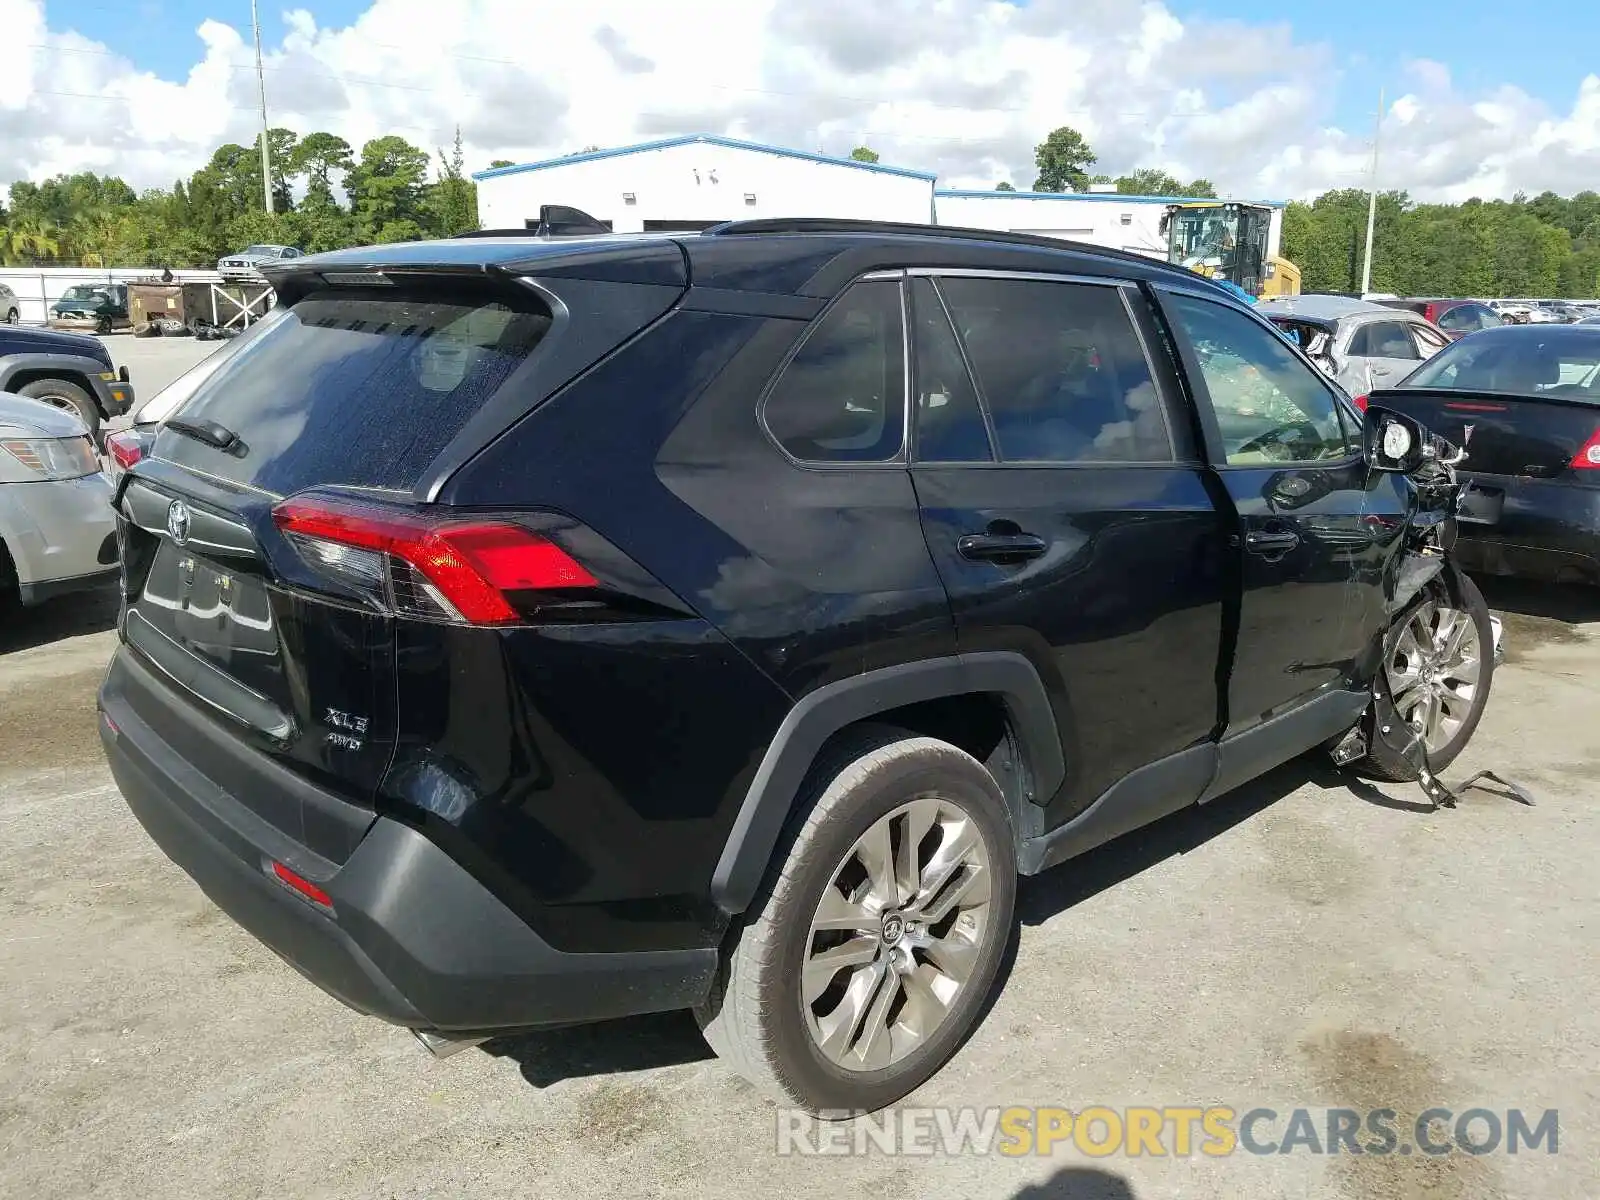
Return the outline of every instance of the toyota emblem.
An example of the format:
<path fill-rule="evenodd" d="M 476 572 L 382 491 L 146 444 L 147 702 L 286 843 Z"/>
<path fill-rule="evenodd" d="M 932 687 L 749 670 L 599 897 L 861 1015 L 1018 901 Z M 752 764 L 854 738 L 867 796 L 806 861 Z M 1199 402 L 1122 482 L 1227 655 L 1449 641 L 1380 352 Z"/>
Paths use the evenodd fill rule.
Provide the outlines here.
<path fill-rule="evenodd" d="M 182 500 L 174 499 L 169 506 L 166 518 L 166 530 L 177 545 L 185 545 L 190 532 L 191 514 L 187 505 Z"/>

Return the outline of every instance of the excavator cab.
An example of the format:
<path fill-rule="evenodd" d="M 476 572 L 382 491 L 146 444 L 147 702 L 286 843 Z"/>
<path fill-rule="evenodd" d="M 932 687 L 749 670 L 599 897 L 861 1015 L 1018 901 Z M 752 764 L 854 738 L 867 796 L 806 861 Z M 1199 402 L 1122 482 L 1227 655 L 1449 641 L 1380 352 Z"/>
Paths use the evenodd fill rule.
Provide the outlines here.
<path fill-rule="evenodd" d="M 1213 280 L 1231 285 L 1253 299 L 1266 295 L 1298 294 L 1300 272 L 1285 259 L 1268 257 L 1271 210 L 1266 207 L 1222 201 L 1196 201 L 1169 205 L 1161 226 L 1167 240 L 1168 260 Z"/>

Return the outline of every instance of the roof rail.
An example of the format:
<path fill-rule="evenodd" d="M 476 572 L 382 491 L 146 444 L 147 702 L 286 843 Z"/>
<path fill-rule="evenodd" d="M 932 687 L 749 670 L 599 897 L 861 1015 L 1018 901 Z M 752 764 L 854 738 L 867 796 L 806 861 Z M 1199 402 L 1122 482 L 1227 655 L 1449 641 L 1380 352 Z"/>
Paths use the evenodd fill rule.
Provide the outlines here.
<path fill-rule="evenodd" d="M 1189 277 L 1191 273 L 1155 258 L 1124 250 L 1083 242 L 1037 235 L 967 227 L 838 218 L 765 218 L 731 221 L 707 228 L 701 236 L 732 236 L 770 234 L 881 234 L 1011 244 L 1058 250 L 1076 251 L 1178 271 Z"/>

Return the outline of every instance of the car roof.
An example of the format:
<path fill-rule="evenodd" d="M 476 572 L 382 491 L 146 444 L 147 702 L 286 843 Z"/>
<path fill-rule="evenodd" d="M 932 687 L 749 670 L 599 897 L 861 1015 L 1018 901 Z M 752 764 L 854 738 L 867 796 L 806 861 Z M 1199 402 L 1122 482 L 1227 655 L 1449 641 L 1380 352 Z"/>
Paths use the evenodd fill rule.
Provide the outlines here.
<path fill-rule="evenodd" d="M 974 268 L 1090 273 L 1166 282 L 1238 303 L 1226 290 L 1192 272 L 1145 255 L 1042 236 L 944 226 L 832 219 L 776 219 L 730 222 L 703 231 L 567 236 L 469 236 L 455 239 L 370 246 L 319 254 L 267 266 L 268 277 L 295 291 L 315 286 L 315 275 L 332 270 L 494 270 L 512 275 L 580 275 L 605 262 L 607 278 L 630 282 L 686 284 L 724 289 L 830 296 L 857 274 L 884 266 Z"/>
<path fill-rule="evenodd" d="M 1543 324 L 1507 324 L 1476 331 L 1458 341 L 1456 345 L 1469 344 L 1477 346 L 1496 341 L 1529 340 L 1537 339 L 1544 343 L 1557 346 L 1564 342 L 1593 345 L 1598 333 L 1593 327 L 1585 327 L 1582 323 L 1566 324 L 1547 323 Z"/>
<path fill-rule="evenodd" d="M 1327 320 L 1336 320 L 1349 316 L 1363 314 L 1380 314 L 1388 316 L 1399 310 L 1356 298 L 1333 294 L 1312 294 L 1262 299 L 1257 308 L 1268 317 L 1288 316 Z"/>

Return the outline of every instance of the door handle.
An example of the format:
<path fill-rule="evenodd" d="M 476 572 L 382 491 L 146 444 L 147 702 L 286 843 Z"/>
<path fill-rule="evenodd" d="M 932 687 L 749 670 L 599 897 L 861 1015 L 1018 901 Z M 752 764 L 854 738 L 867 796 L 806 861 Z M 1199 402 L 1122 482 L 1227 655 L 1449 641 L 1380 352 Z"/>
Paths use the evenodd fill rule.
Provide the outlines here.
<path fill-rule="evenodd" d="M 1256 531 L 1248 532 L 1245 542 L 1247 550 L 1260 555 L 1271 556 L 1281 555 L 1296 548 L 1300 542 L 1300 536 L 1292 531 Z"/>
<path fill-rule="evenodd" d="M 1048 545 L 1042 537 L 1026 533 L 975 534 L 959 537 L 956 548 L 962 557 L 973 561 L 1014 562 L 1035 558 L 1044 554 Z"/>
<path fill-rule="evenodd" d="M 1393 373 L 1392 368 L 1373 367 L 1371 370 L 1373 375 L 1380 376 L 1387 376 Z"/>

